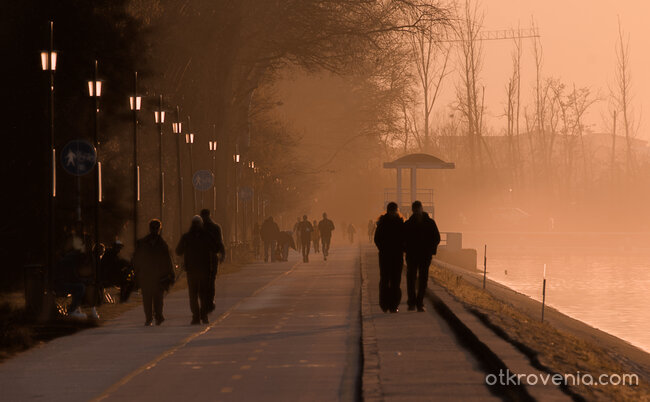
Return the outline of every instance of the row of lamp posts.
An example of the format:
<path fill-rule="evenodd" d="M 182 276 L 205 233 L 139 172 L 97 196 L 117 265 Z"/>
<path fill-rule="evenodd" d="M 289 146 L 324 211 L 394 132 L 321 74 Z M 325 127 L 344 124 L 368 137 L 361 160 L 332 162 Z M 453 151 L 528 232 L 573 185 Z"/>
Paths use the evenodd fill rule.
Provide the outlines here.
<path fill-rule="evenodd" d="M 49 190 L 48 203 L 49 218 L 48 225 L 48 266 L 53 268 L 55 261 L 55 217 L 56 177 L 56 157 L 54 121 L 54 75 L 56 70 L 58 53 L 54 49 L 53 31 L 54 26 L 52 20 L 49 25 L 50 31 L 49 50 L 40 52 L 42 70 L 49 73 L 50 154 L 51 160 L 50 169 L 51 185 Z M 140 190 L 140 169 L 138 157 L 138 117 L 142 104 L 142 98 L 138 93 L 138 73 L 134 72 L 133 95 L 129 96 L 129 103 L 133 118 L 133 160 L 134 164 L 133 175 L 133 239 L 138 240 L 138 208 L 141 197 Z M 165 205 L 165 178 L 163 166 L 163 125 L 165 121 L 165 112 L 163 108 L 163 96 L 159 95 L 158 109 L 154 111 L 155 122 L 158 127 L 159 135 L 159 178 L 160 216 L 162 221 Z M 94 104 L 93 118 L 94 126 L 94 135 L 93 144 L 97 152 L 100 144 L 99 133 L 99 116 L 103 82 L 98 77 L 98 60 L 94 61 L 93 79 L 88 81 L 88 93 Z M 180 107 L 175 108 L 175 120 L 172 124 L 172 131 L 177 137 L 177 166 L 179 174 L 179 221 L 183 222 L 184 188 L 184 180 L 182 174 L 181 146 L 182 124 L 180 117 Z M 95 176 L 96 195 L 94 205 L 94 236 L 95 244 L 99 244 L 99 223 L 100 205 L 103 199 L 102 180 L 102 166 L 97 153 L 97 165 Z M 237 144 L 233 159 L 235 166 L 235 241 L 239 241 L 238 222 L 240 205 L 238 168 L 241 155 Z M 195 136 L 191 129 L 191 121 L 188 115 L 185 142 L 189 148 L 190 170 L 194 174 L 193 147 Z M 216 139 L 216 126 L 213 125 L 213 139 L 208 142 L 209 148 L 212 158 L 212 175 L 216 175 L 216 153 L 218 145 Z M 213 184 L 213 209 L 216 213 L 216 188 Z M 193 193 L 193 208 L 197 210 L 196 193 L 195 189 Z M 81 221 L 81 206 L 80 201 L 77 210 L 77 219 Z M 256 170 L 252 160 L 248 165 Z M 76 186 L 80 186 L 79 177 Z"/>

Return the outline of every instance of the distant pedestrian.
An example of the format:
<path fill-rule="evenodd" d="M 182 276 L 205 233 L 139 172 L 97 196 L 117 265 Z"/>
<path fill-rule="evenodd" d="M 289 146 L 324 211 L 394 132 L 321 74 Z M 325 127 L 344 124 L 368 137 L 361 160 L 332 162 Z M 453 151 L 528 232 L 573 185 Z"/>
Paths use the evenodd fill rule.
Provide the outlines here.
<path fill-rule="evenodd" d="M 279 232 L 278 239 L 278 247 L 280 250 L 280 261 L 288 261 L 289 248 L 296 250 L 296 246 L 291 231 L 283 231 Z"/>
<path fill-rule="evenodd" d="M 440 242 L 440 234 L 437 226 L 435 222 L 424 210 L 420 201 L 415 201 L 412 205 L 412 215 L 405 224 L 405 245 L 407 269 L 408 310 L 413 311 L 416 307 L 419 312 L 425 311 L 423 303 L 428 281 L 429 266 L 433 255 L 437 253 L 437 247 Z M 416 294 L 416 280 L 418 284 Z"/>
<path fill-rule="evenodd" d="M 223 240 L 221 227 L 210 218 L 210 211 L 207 209 L 203 209 L 200 214 L 203 221 L 203 227 L 212 237 L 216 247 L 217 252 L 211 255 L 211 264 L 209 284 L 210 290 L 209 288 L 211 304 L 209 310 L 210 312 L 214 311 L 215 307 L 214 299 L 215 295 L 215 282 L 218 271 L 218 263 L 225 261 L 225 248 Z"/>
<path fill-rule="evenodd" d="M 269 255 L 270 253 L 271 261 L 274 262 L 275 260 L 275 254 L 276 244 L 278 237 L 280 231 L 278 225 L 274 221 L 272 216 L 269 216 L 263 223 L 260 230 L 260 233 L 263 244 L 264 250 L 264 261 L 268 263 Z"/>
<path fill-rule="evenodd" d="M 87 319 L 87 314 L 80 310 L 86 291 L 86 285 L 79 274 L 82 267 L 92 265 L 91 256 L 82 249 L 74 248 L 73 249 L 65 253 L 61 259 L 57 263 L 54 273 L 54 284 L 55 292 L 60 295 L 66 295 L 70 294 L 72 298 L 71 302 L 67 308 L 67 316 L 74 319 Z M 72 245 L 75 247 L 79 245 Z"/>
<path fill-rule="evenodd" d="M 314 229 L 311 223 L 308 219 L 307 215 L 304 215 L 302 220 L 298 226 L 298 232 L 300 237 L 301 243 L 300 242 L 301 253 L 303 257 L 303 262 L 309 262 L 309 257 L 312 234 Z"/>
<path fill-rule="evenodd" d="M 301 244 L 301 243 L 299 227 L 302 221 L 300 217 L 297 217 L 297 220 L 295 224 L 294 225 L 293 230 L 295 238 L 296 244 L 299 248 Z"/>
<path fill-rule="evenodd" d="M 373 230 L 374 234 L 374 242 L 379 251 L 379 265 L 380 271 L 379 294 L 379 300 L 380 308 L 385 312 L 397 313 L 401 299 L 401 290 L 400 286 L 403 266 L 404 240 L 404 221 L 402 217 L 399 213 L 397 204 L 391 201 L 387 206 L 386 213 L 379 218 L 376 225 L 376 230 Z"/>
<path fill-rule="evenodd" d="M 352 245 L 354 242 L 354 235 L 356 234 L 356 230 L 355 226 L 351 223 L 350 223 L 347 228 L 347 232 L 349 240 L 349 241 Z"/>
<path fill-rule="evenodd" d="M 120 287 L 120 303 L 127 302 L 131 294 L 135 287 L 135 273 L 131 262 L 123 258 L 120 254 L 124 246 L 121 241 L 116 239 L 106 251 L 101 261 L 101 279 L 100 277 L 101 287 L 105 288 L 115 286 Z"/>
<path fill-rule="evenodd" d="M 376 229 L 376 224 L 371 218 L 368 223 L 368 238 L 370 243 L 374 242 L 373 241 L 374 234 Z"/>
<path fill-rule="evenodd" d="M 156 325 L 161 325 L 165 319 L 163 315 L 163 305 L 164 291 L 168 290 L 175 280 L 175 275 L 172 260 L 168 246 L 160 234 L 162 225 L 159 220 L 155 219 L 149 222 L 149 235 L 137 241 L 133 260 L 137 281 L 141 289 L 145 318 L 145 326 L 151 326 L 154 318 Z"/>
<path fill-rule="evenodd" d="M 311 239 L 313 244 L 314 251 L 315 253 L 319 253 L 320 247 L 320 232 L 318 229 L 318 224 L 317 220 L 313 220 L 312 226 L 313 228 Z"/>
<path fill-rule="evenodd" d="M 253 249 L 254 253 L 254 258 L 259 260 L 260 256 L 260 240 L 261 242 L 260 233 L 260 227 L 259 222 L 256 221 L 253 227 L 252 236 Z"/>
<path fill-rule="evenodd" d="M 330 245 L 331 242 L 332 232 L 336 229 L 332 220 L 328 219 L 327 214 L 325 211 L 322 215 L 322 220 L 318 224 L 318 228 L 320 235 L 322 247 L 323 257 L 326 262 L 329 253 Z"/>
<path fill-rule="evenodd" d="M 190 230 L 182 236 L 176 249 L 176 254 L 184 256 L 184 261 L 187 278 L 190 308 L 192 313 L 192 319 L 191 324 L 196 325 L 201 323 L 208 324 L 208 314 L 212 305 L 212 301 L 210 298 L 210 276 L 212 260 L 212 256 L 218 251 L 216 244 L 213 238 L 203 227 L 203 222 L 201 216 L 194 216 L 192 219 Z"/>

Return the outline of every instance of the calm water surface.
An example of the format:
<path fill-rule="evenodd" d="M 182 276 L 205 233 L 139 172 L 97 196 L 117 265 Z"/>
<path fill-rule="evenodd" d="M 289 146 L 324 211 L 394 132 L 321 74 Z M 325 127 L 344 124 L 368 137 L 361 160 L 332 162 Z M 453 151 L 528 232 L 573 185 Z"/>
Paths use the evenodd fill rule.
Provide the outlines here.
<path fill-rule="evenodd" d="M 572 317 L 627 341 L 650 353 L 650 234 L 608 233 L 535 234 L 531 233 L 508 234 L 500 233 L 465 233 L 463 239 L 464 247 L 477 248 L 481 267 L 483 256 L 483 243 L 488 245 L 488 277 L 541 302 L 542 294 L 543 266 L 547 263 L 546 276 L 547 280 L 546 299 L 547 304 Z"/>

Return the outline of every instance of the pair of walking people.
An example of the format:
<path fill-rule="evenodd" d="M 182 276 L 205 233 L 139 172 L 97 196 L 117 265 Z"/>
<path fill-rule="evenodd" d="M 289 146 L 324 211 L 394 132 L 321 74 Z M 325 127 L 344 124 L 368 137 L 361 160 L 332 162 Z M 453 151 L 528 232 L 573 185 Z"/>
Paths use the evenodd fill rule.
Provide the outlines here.
<path fill-rule="evenodd" d="M 412 311 L 416 309 L 420 312 L 424 312 L 424 296 L 426 292 L 428 280 L 429 266 L 440 242 L 440 234 L 435 222 L 424 210 L 420 201 L 415 201 L 412 205 L 412 216 L 405 222 L 400 214 L 396 203 L 392 202 L 388 204 L 386 213 L 379 218 L 374 235 L 374 241 L 379 251 L 380 278 L 379 289 L 380 308 L 385 312 L 397 313 L 401 299 L 401 280 L 404 257 L 406 252 L 407 276 L 408 311 Z"/>
<path fill-rule="evenodd" d="M 193 217 L 190 230 L 182 236 L 176 249 L 176 254 L 184 256 L 184 263 L 187 276 L 190 309 L 192 313 L 192 324 L 208 323 L 208 314 L 214 310 L 215 282 L 219 262 L 223 262 L 225 255 L 225 249 L 222 238 L 221 228 L 211 220 L 209 210 L 201 210 L 201 216 Z M 167 244 L 161 235 L 162 224 L 159 220 L 155 219 L 149 223 L 150 234 L 137 241 L 133 262 L 137 281 L 142 293 L 145 316 L 145 325 L 150 327 L 155 319 L 156 325 L 160 325 L 165 319 L 163 313 L 163 303 L 164 293 L 175 283 L 175 275 L 170 251 Z"/>
<path fill-rule="evenodd" d="M 333 222 L 327 218 L 327 213 L 322 214 L 323 219 L 317 223 L 315 219 L 313 225 L 308 219 L 307 215 L 303 215 L 303 220 L 296 225 L 296 230 L 299 236 L 301 247 L 301 251 L 303 258 L 303 262 L 309 262 L 310 245 L 313 243 L 315 252 L 319 252 L 318 244 L 319 240 L 322 244 L 323 259 L 326 261 L 329 254 L 332 232 L 335 228 Z"/>

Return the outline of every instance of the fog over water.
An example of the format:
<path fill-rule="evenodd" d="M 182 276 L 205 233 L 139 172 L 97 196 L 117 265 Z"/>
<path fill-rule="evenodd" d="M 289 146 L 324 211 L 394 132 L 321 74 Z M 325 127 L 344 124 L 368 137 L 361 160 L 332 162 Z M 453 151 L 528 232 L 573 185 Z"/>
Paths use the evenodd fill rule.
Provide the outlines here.
<path fill-rule="evenodd" d="M 611 334 L 623 339 L 650 353 L 650 293 L 650 234 L 626 233 L 524 234 L 472 233 L 465 236 L 465 244 L 481 249 L 483 242 L 488 243 L 488 277 L 536 300 L 541 301 L 542 293 L 543 265 L 547 264 L 547 279 L 546 302 L 561 312 Z"/>

